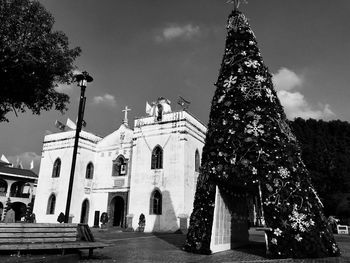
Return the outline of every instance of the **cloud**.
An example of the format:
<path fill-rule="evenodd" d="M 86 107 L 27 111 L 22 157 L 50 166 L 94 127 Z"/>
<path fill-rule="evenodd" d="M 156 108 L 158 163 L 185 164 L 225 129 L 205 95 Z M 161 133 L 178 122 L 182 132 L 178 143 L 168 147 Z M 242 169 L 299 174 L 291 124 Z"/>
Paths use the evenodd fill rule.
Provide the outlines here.
<path fill-rule="evenodd" d="M 116 105 L 116 101 L 114 96 L 106 93 L 102 96 L 95 96 L 93 99 L 93 103 L 97 105 L 101 104 L 104 105 L 111 107 L 115 107 Z"/>
<path fill-rule="evenodd" d="M 57 84 L 59 85 L 55 87 L 55 91 L 62 93 L 69 93 L 72 89 L 72 85 L 61 84 Z"/>
<path fill-rule="evenodd" d="M 24 152 L 20 154 L 13 156 L 6 156 L 10 163 L 11 163 L 15 166 L 21 163 L 24 169 L 30 169 L 31 162 L 34 161 L 34 167 L 33 171 L 37 173 L 38 173 L 40 165 L 41 158 L 42 157 L 34 152 Z"/>
<path fill-rule="evenodd" d="M 294 72 L 288 69 L 283 67 L 273 76 L 273 80 L 276 90 L 291 90 L 302 85 L 304 81 L 304 77 L 303 76 L 299 76 Z"/>
<path fill-rule="evenodd" d="M 184 25 L 182 26 L 174 24 L 175 25 L 170 25 L 162 29 L 160 33 L 156 36 L 155 40 L 158 42 L 170 41 L 176 39 L 191 39 L 196 36 L 200 35 L 200 30 L 199 26 L 195 26 L 191 24 Z"/>
<path fill-rule="evenodd" d="M 334 117 L 335 115 L 331 108 L 329 104 L 318 103 L 318 105 L 312 105 L 308 102 L 303 94 L 299 91 L 295 91 L 295 89 L 300 88 L 305 84 L 305 80 L 304 76 L 296 74 L 296 73 L 286 68 L 281 68 L 277 73 L 273 75 L 273 80 L 274 86 L 277 91 L 277 94 L 281 102 L 284 107 L 286 114 L 289 119 L 293 119 L 299 117 L 306 119 L 310 118 L 317 119 L 328 119 Z"/>

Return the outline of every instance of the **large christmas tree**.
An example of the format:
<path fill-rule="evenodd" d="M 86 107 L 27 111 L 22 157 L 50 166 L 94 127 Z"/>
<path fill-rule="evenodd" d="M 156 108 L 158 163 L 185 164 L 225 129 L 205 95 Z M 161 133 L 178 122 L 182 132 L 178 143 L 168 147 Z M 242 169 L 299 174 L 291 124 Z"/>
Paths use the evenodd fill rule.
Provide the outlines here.
<path fill-rule="evenodd" d="M 267 233 L 267 239 L 270 255 L 274 257 L 291 257 L 296 258 L 338 256 L 340 252 L 323 214 L 323 207 L 310 181 L 308 172 L 302 160 L 300 148 L 290 128 L 283 109 L 273 87 L 272 77 L 264 63 L 254 34 L 245 15 L 236 9 L 228 17 L 226 46 L 217 83 L 217 88 L 212 103 L 205 145 L 203 150 L 201 170 L 198 180 L 193 210 L 186 242 L 184 246 L 185 250 L 197 253 L 210 253 L 210 244 L 215 202 L 215 190 L 217 185 L 221 193 L 233 195 L 238 192 L 248 192 L 260 185 L 262 196 L 261 200 L 265 218 L 266 227 L 270 229 Z"/>

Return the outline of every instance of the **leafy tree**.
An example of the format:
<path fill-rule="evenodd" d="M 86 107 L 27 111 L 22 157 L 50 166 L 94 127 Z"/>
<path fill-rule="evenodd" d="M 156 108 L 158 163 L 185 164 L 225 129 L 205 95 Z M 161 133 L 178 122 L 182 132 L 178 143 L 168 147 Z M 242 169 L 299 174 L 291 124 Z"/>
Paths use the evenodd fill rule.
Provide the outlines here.
<path fill-rule="evenodd" d="M 53 108 L 62 112 L 68 108 L 66 106 L 69 101 L 69 97 L 65 94 L 57 92 L 54 88 L 60 83 L 70 83 L 72 76 L 74 67 L 73 63 L 81 51 L 79 47 L 71 49 L 69 48 L 67 36 L 62 32 L 58 31 L 53 31 L 54 19 L 52 15 L 36 0 L 0 0 L 0 89 L 1 93 L 0 100 L 0 121 L 8 121 L 6 114 L 12 111 L 16 112 L 18 111 L 23 112 L 27 109 L 31 110 L 34 114 L 39 114 L 43 110 L 49 110 Z"/>
<path fill-rule="evenodd" d="M 350 179 L 348 175 L 350 174 L 350 123 L 338 120 L 326 122 L 327 121 L 310 119 L 306 120 L 297 117 L 291 124 L 294 132 L 301 144 L 302 154 L 305 164 L 309 171 L 315 187 L 325 207 L 325 211 L 326 215 L 336 215 L 337 211 L 337 207 L 340 201 L 342 193 L 350 192 Z"/>
<path fill-rule="evenodd" d="M 262 195 L 261 201 L 264 211 L 265 224 L 268 229 L 266 241 L 269 248 L 270 256 L 299 258 L 339 256 L 339 250 L 322 211 L 322 205 L 311 183 L 308 170 L 302 160 L 299 144 L 289 125 L 288 121 L 273 86 L 271 74 L 264 63 L 254 34 L 245 15 L 238 10 L 234 10 L 229 17 L 227 27 L 228 31 L 223 59 L 211 107 L 207 134 L 202 156 L 201 170 L 199 175 L 187 239 L 184 248 L 188 251 L 199 253 L 210 253 L 211 233 L 213 222 L 216 186 L 217 186 L 232 216 L 233 228 L 242 226 L 247 215 L 245 210 L 233 207 L 239 200 L 241 194 L 252 191 L 258 182 Z"/>
<path fill-rule="evenodd" d="M 4 220 L 6 216 L 6 214 L 10 209 L 11 209 L 12 205 L 11 199 L 9 197 L 6 202 L 3 216 Z"/>
<path fill-rule="evenodd" d="M 30 222 L 32 218 L 33 208 L 33 206 L 34 204 L 32 200 L 27 206 L 25 216 L 25 220 L 26 222 Z"/>

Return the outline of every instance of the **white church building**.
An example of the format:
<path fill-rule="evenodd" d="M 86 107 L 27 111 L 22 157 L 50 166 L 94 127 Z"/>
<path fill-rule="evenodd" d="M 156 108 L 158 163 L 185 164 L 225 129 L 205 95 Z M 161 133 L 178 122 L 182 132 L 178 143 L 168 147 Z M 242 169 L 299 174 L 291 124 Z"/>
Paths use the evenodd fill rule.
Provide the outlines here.
<path fill-rule="evenodd" d="M 186 110 L 172 111 L 169 100 L 161 97 L 146 110 L 147 116 L 135 119 L 133 128 L 128 125 L 126 107 L 124 121 L 118 129 L 107 136 L 103 138 L 83 130 L 80 134 L 79 145 L 74 179 L 70 212 L 70 218 L 73 223 L 87 223 L 91 226 L 98 226 L 102 212 L 106 212 L 109 218 L 108 225 L 122 228 L 137 229 L 140 215 L 145 215 L 145 231 L 174 231 L 186 228 L 192 209 L 202 150 L 205 138 L 206 126 Z M 46 135 L 43 144 L 42 155 L 34 211 L 36 215 L 37 222 L 47 222 L 56 223 L 59 214 L 65 210 L 74 143 L 75 130 L 71 129 L 67 131 Z"/>

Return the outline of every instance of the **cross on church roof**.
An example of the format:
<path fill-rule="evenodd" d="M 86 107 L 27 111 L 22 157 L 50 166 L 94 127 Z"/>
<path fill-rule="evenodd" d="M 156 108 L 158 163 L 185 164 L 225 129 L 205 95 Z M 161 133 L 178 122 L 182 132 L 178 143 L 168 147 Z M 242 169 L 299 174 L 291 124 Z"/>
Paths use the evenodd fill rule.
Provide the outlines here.
<path fill-rule="evenodd" d="M 121 111 L 124 112 L 125 115 L 124 116 L 123 124 L 124 124 L 128 126 L 128 121 L 127 114 L 128 116 L 128 111 L 132 110 L 130 109 L 126 106 L 124 110 Z"/>

